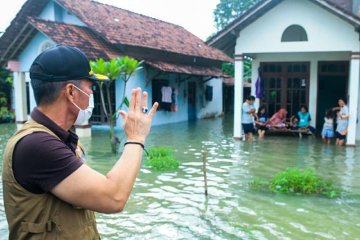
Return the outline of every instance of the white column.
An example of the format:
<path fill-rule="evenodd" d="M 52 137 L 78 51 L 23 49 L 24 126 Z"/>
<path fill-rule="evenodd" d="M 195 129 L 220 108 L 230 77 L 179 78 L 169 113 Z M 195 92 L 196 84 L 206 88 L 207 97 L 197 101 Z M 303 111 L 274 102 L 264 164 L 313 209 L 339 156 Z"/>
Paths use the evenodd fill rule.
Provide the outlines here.
<path fill-rule="evenodd" d="M 14 72 L 13 75 L 14 96 L 15 100 L 15 110 L 17 127 L 18 129 L 28 120 L 27 113 L 26 90 L 25 77 L 25 73 L 23 72 Z"/>
<path fill-rule="evenodd" d="M 256 90 L 256 82 L 259 74 L 258 70 L 260 65 L 260 63 L 259 61 L 254 59 L 252 62 L 252 69 L 251 86 L 251 95 L 257 97 L 255 96 Z M 258 109 L 260 105 L 260 99 L 256 98 L 255 101 L 254 105 L 256 109 Z"/>
<path fill-rule="evenodd" d="M 241 108 L 242 110 L 243 96 L 243 55 L 239 54 L 241 55 L 235 55 L 235 70 L 234 97 L 234 138 L 237 139 L 241 139 L 242 137 L 242 128 L 241 123 L 242 113 Z"/>
<path fill-rule="evenodd" d="M 75 125 L 75 132 L 80 138 L 85 137 L 91 137 L 92 133 L 91 130 L 91 126 L 88 122 L 87 120 L 86 122 L 81 125 Z"/>
<path fill-rule="evenodd" d="M 357 124 L 356 139 L 356 140 L 360 140 L 360 108 L 359 110 L 360 104 L 360 96 L 358 99 L 358 109 Z M 358 94 L 360 94 L 360 85 L 359 87 Z"/>
<path fill-rule="evenodd" d="M 29 84 L 29 99 L 30 103 L 29 101 L 30 110 L 29 108 L 30 114 L 31 112 L 37 105 L 35 100 L 34 93 L 31 83 L 30 74 L 31 73 L 27 72 L 25 74 L 25 82 Z"/>
<path fill-rule="evenodd" d="M 360 70 L 360 52 L 353 52 L 351 55 L 350 69 L 349 88 L 349 101 L 348 105 L 349 109 L 349 124 L 348 128 L 347 143 L 345 143 L 349 146 L 355 146 L 356 144 L 355 140 L 356 138 L 357 121 L 358 111 L 358 96 L 359 92 Z"/>
<path fill-rule="evenodd" d="M 318 61 L 316 60 L 311 60 L 310 65 L 310 78 L 308 83 L 309 85 L 309 110 L 311 117 L 312 120 L 311 123 L 312 126 L 316 127 L 316 121 L 317 105 L 318 85 Z M 319 131 L 321 131 L 321 129 L 316 129 Z"/>

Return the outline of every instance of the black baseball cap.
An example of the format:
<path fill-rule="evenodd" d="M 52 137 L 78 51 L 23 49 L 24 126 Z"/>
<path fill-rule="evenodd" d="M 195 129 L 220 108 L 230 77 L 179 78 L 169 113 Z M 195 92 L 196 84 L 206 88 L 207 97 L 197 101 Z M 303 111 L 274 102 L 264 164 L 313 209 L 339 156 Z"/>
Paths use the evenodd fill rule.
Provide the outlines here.
<path fill-rule="evenodd" d="M 55 82 L 72 80 L 76 80 L 87 79 L 91 81 L 105 81 L 110 79 L 106 76 L 98 74 L 94 74 L 90 67 L 89 60 L 83 52 L 77 48 L 71 46 L 63 45 L 58 45 L 54 47 L 46 50 L 36 57 L 30 68 L 30 78 L 49 82 Z"/>

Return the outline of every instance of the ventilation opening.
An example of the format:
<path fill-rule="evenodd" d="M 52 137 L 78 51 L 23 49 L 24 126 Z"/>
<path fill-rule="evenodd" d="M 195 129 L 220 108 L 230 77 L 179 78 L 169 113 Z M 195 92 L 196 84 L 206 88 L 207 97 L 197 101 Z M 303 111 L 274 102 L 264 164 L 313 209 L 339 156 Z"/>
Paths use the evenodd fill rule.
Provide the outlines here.
<path fill-rule="evenodd" d="M 282 35 L 281 42 L 295 42 L 308 41 L 307 33 L 306 32 L 304 28 L 298 25 L 292 25 L 288 27 L 287 27 L 283 33 Z"/>

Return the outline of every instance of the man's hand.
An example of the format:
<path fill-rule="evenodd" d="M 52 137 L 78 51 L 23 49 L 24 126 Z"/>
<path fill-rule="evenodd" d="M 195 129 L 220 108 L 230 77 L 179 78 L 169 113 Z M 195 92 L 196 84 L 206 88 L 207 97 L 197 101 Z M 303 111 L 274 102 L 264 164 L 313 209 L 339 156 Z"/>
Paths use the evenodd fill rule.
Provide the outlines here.
<path fill-rule="evenodd" d="M 140 142 L 144 144 L 146 138 L 150 131 L 151 123 L 153 117 L 158 107 L 158 103 L 156 101 L 148 113 L 143 113 L 142 110 L 143 108 L 147 108 L 148 100 L 148 96 L 147 92 L 141 93 L 141 88 L 136 89 L 132 90 L 131 98 L 129 108 L 129 112 L 121 111 L 119 112 L 123 119 L 123 123 L 125 131 L 128 141 L 135 141 Z"/>
<path fill-rule="evenodd" d="M 124 150 L 120 158 L 111 170 L 105 176 L 92 169 L 88 166 L 84 164 L 53 188 L 50 192 L 64 201 L 69 203 L 75 206 L 100 212 L 111 213 L 122 211 L 128 199 L 137 176 L 141 163 L 143 152 L 141 146 L 134 144 L 130 144 L 125 146 Z M 147 92 L 142 93 L 140 87 L 132 91 L 129 109 L 129 113 L 123 112 L 120 113 L 124 121 L 125 132 L 129 141 L 135 141 L 144 143 L 146 138 L 149 133 L 152 119 L 158 106 L 156 102 L 148 114 L 142 112 L 142 108 L 147 106 Z"/>

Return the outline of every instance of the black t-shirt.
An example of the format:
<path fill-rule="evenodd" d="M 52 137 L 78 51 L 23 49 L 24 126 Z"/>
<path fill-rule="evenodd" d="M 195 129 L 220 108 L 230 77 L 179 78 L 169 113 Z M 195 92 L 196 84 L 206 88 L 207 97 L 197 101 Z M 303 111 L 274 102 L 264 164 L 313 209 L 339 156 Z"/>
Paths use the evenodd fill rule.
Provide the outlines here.
<path fill-rule="evenodd" d="M 78 140 L 78 136 L 74 133 L 70 131 L 66 131 L 59 126 L 36 108 L 31 112 L 31 118 L 38 123 L 43 125 L 56 134 L 61 140 L 45 132 L 35 132 L 23 138 L 16 144 L 13 155 L 13 170 L 16 181 L 29 192 L 37 194 L 47 193 L 63 180 L 80 167 L 83 163 L 81 159 L 76 157 L 75 152 Z"/>

